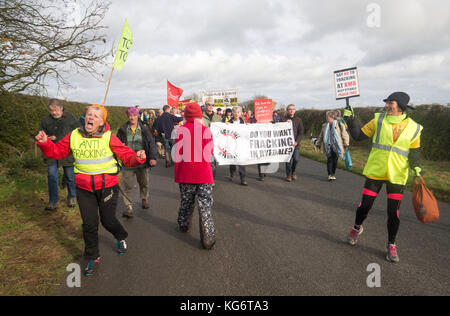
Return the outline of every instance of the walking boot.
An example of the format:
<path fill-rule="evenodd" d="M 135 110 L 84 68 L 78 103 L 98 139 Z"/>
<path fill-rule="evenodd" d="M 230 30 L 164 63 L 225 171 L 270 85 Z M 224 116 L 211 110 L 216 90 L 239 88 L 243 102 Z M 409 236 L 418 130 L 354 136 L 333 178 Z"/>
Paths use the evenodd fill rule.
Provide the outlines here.
<path fill-rule="evenodd" d="M 68 206 L 71 207 L 76 207 L 77 203 L 77 201 L 75 197 L 68 199 Z"/>
<path fill-rule="evenodd" d="M 126 209 L 123 214 L 123 217 L 132 218 L 134 216 L 133 209 L 131 205 L 130 205 L 126 207 Z"/>
<path fill-rule="evenodd" d="M 57 210 L 58 206 L 58 205 L 59 204 L 50 202 L 46 207 L 45 210 L 49 211 L 53 211 Z"/>
<path fill-rule="evenodd" d="M 150 207 L 150 205 L 148 199 L 142 199 L 142 208 L 145 209 L 149 209 Z"/>

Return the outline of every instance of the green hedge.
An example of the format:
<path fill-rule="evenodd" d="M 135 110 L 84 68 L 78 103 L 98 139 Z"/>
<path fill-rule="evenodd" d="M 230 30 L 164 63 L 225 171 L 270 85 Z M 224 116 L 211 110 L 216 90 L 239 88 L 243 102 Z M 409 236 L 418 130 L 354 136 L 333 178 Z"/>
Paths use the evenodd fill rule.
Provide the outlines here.
<path fill-rule="evenodd" d="M 21 156 L 27 151 L 33 148 L 34 140 L 42 118 L 49 114 L 47 103 L 49 99 L 45 97 L 41 97 L 25 95 L 0 95 L 0 116 L 1 120 L 0 129 L 0 162 L 4 162 L 8 157 L 15 154 Z M 118 129 L 123 123 L 127 121 L 127 117 L 125 113 L 126 107 L 120 106 L 108 106 L 108 122 L 113 130 Z M 86 108 L 89 104 L 76 102 L 64 101 L 65 110 L 73 115 L 77 119 L 84 113 Z"/>
<path fill-rule="evenodd" d="M 0 95 L 0 163 L 13 154 L 21 155 L 25 152 L 33 148 L 34 138 L 42 118 L 48 114 L 48 98 L 24 95 Z M 410 111 L 410 116 L 424 127 L 421 140 L 422 156 L 428 160 L 441 161 L 449 161 L 450 141 L 450 110 L 449 106 L 433 105 L 422 105 L 417 107 L 415 111 Z M 300 110 L 295 114 L 302 118 L 305 128 L 305 136 L 318 136 L 322 125 L 325 121 L 326 110 Z M 120 106 L 107 106 L 109 114 L 108 121 L 114 131 L 128 120 L 125 113 L 126 107 Z M 368 122 L 373 118 L 374 114 L 383 108 L 369 107 L 367 108 L 355 108 L 355 115 L 362 125 Z M 89 104 L 76 102 L 64 102 L 65 108 L 78 119 Z M 370 147 L 370 141 L 352 142 L 352 146 L 359 146 Z"/>
<path fill-rule="evenodd" d="M 422 105 L 416 107 L 416 110 L 407 112 L 413 119 L 424 127 L 421 139 L 422 157 L 429 160 L 438 161 L 450 161 L 450 109 L 448 106 L 434 105 Z M 297 111 L 296 115 L 302 118 L 305 129 L 305 136 L 309 137 L 311 134 L 316 137 L 320 134 L 321 127 L 325 120 L 325 115 L 327 110 L 304 110 Z M 375 113 L 379 112 L 384 108 L 376 107 L 368 107 L 366 108 L 355 108 L 355 115 L 362 126 L 373 118 Z M 356 142 L 352 141 L 352 146 L 356 146 L 371 147 L 371 141 Z M 342 113 L 344 109 L 340 109 Z"/>

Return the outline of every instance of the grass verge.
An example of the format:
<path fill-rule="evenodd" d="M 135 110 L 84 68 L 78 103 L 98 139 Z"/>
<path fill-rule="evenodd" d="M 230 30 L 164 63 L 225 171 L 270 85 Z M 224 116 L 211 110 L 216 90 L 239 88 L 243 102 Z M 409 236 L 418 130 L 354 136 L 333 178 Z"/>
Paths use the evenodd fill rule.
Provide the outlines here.
<path fill-rule="evenodd" d="M 433 193 L 437 199 L 447 202 L 450 202 L 450 162 L 446 161 L 435 161 L 421 160 L 421 166 L 425 173 L 423 175 L 427 186 Z M 362 175 L 366 163 L 370 152 L 368 149 L 361 147 L 350 147 L 350 150 L 353 166 L 350 171 L 357 174 Z M 300 154 L 305 157 L 313 160 L 325 163 L 327 160 L 322 150 L 316 151 L 310 140 L 303 140 L 301 145 Z M 412 192 L 413 186 L 414 178 L 411 172 L 407 184 L 406 189 Z M 343 160 L 339 159 L 338 166 L 339 169 L 345 169 L 345 164 Z M 324 165 L 324 174 L 326 174 L 326 168 Z"/>
<path fill-rule="evenodd" d="M 7 166 L 0 166 L 0 203 L 1 207 L 0 228 L 0 296 L 49 295 L 54 294 L 68 264 L 74 261 L 81 256 L 83 247 L 82 240 L 81 221 L 78 208 L 70 208 L 66 206 L 65 200 L 67 189 L 60 190 L 60 201 L 58 210 L 53 212 L 43 211 L 48 202 L 46 167 L 38 158 L 39 163 L 29 163 L 34 160 L 28 156 L 28 158 L 17 158 Z M 28 170 L 27 166 L 33 168 Z"/>

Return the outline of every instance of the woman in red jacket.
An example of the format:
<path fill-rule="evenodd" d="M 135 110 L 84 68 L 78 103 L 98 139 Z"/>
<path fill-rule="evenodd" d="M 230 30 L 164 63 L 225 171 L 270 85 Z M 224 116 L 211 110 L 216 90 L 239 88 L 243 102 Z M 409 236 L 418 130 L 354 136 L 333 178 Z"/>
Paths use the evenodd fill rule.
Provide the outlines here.
<path fill-rule="evenodd" d="M 190 228 L 193 213 L 195 205 L 195 198 L 197 197 L 198 202 L 200 226 L 200 236 L 203 247 L 208 250 L 212 249 L 215 243 L 215 229 L 211 211 L 213 203 L 212 186 L 214 182 L 211 165 L 211 158 L 214 147 L 211 130 L 202 124 L 203 115 L 200 106 L 196 103 L 191 103 L 186 106 L 184 114 L 186 123 L 177 130 L 174 149 L 173 150 L 175 165 L 175 182 L 179 184 L 181 196 L 181 200 L 178 218 L 178 223 L 179 227 L 182 232 L 188 232 Z"/>
<path fill-rule="evenodd" d="M 117 219 L 115 215 L 119 191 L 118 184 L 118 176 L 119 168 L 117 159 L 121 160 L 127 167 L 135 167 L 145 163 L 146 159 L 145 151 L 134 152 L 123 144 L 110 130 L 108 123 L 106 122 L 107 112 L 104 107 L 97 105 L 89 106 L 86 112 L 85 125 L 71 132 L 59 142 L 55 144 L 51 142 L 45 132 L 41 131 L 36 135 L 36 141 L 46 158 L 61 159 L 72 153 L 75 159 L 74 169 L 75 173 L 75 184 L 77 188 L 77 197 L 83 224 L 83 234 L 85 245 L 84 257 L 87 261 L 85 276 L 91 276 L 100 259 L 98 236 L 99 213 L 101 223 L 117 240 L 118 254 L 124 254 L 127 249 L 126 239 L 128 234 Z"/>

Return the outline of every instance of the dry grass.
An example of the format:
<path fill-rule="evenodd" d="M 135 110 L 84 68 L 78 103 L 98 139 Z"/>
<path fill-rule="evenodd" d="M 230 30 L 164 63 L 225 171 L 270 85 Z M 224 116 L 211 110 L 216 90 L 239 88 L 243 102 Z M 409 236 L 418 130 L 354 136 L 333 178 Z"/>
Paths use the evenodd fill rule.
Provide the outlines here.
<path fill-rule="evenodd" d="M 58 210 L 54 212 L 43 211 L 49 198 L 46 192 L 46 178 L 45 174 L 30 171 L 26 171 L 20 179 L 13 181 L 4 174 L 0 174 L 0 203 L 1 207 L 0 230 L 0 296 L 9 295 L 53 295 L 67 265 L 82 254 L 82 244 L 81 221 L 78 208 L 68 208 L 62 200 Z M 65 196 L 65 189 L 60 195 Z"/>

